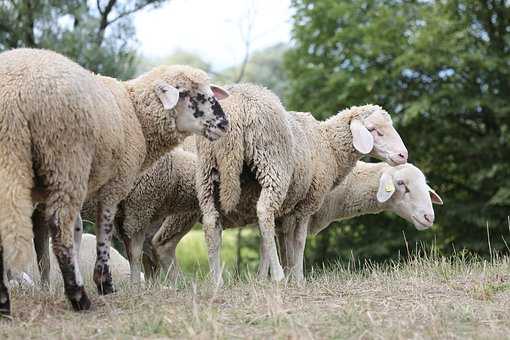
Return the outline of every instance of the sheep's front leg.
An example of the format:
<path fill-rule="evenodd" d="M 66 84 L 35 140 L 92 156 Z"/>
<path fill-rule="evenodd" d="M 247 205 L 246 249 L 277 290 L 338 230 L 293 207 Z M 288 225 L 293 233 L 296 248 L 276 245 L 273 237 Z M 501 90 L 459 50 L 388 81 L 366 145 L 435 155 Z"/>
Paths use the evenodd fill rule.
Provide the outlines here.
<path fill-rule="evenodd" d="M 273 191 L 263 188 L 257 203 L 257 214 L 263 245 L 263 251 L 268 255 L 271 276 L 274 281 L 280 281 L 284 279 L 284 273 L 279 261 L 278 256 L 275 239 L 275 214 L 273 206 L 274 202 L 272 192 Z"/>
<path fill-rule="evenodd" d="M 97 255 L 94 271 L 93 279 L 97 287 L 99 294 L 104 295 L 116 292 L 115 291 L 109 265 L 111 241 L 112 240 L 113 226 L 116 210 L 116 206 L 104 206 L 100 204 L 96 221 L 97 221 L 96 230 L 97 243 L 96 247 Z"/>
<path fill-rule="evenodd" d="M 294 254 L 292 254 L 293 259 L 292 272 L 294 279 L 299 282 L 304 280 L 304 273 L 303 269 L 304 263 L 304 253 L 306 242 L 308 227 L 308 223 L 311 216 L 304 216 L 296 218 L 296 228 L 294 234 L 294 243 L 293 250 Z"/>
<path fill-rule="evenodd" d="M 7 285 L 5 281 L 6 277 L 6 273 L 4 273 L 3 250 L 0 240 L 0 319 L 5 317 L 9 317 L 11 313 L 10 299 L 8 290 Z"/>
<path fill-rule="evenodd" d="M 44 213 L 44 205 L 40 204 L 34 211 L 32 217 L 33 226 L 34 234 L 34 243 L 37 259 L 38 268 L 40 273 L 41 283 L 44 287 L 48 287 L 50 283 L 50 270 L 49 235 L 49 227 L 46 221 Z"/>

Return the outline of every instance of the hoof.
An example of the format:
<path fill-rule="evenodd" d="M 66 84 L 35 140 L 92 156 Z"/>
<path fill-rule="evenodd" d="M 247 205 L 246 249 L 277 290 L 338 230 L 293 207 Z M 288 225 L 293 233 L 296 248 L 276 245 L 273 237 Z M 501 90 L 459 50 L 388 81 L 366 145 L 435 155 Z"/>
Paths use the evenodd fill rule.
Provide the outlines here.
<path fill-rule="evenodd" d="M 85 291 L 84 287 L 79 287 L 79 291 L 75 294 L 73 298 L 70 298 L 70 301 L 75 312 L 76 311 L 84 311 L 90 309 L 91 306 L 91 302 L 88 297 Z"/>
<path fill-rule="evenodd" d="M 112 282 L 111 281 L 107 281 L 96 285 L 98 286 L 97 287 L 99 296 L 100 295 L 106 295 L 111 294 L 116 292 L 116 290 L 114 287 Z"/>

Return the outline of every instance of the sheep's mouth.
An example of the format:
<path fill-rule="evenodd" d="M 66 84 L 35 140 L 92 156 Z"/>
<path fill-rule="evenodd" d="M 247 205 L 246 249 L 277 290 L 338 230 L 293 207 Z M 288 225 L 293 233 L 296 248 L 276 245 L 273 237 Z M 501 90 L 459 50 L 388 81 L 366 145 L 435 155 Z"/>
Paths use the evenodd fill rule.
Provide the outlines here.
<path fill-rule="evenodd" d="M 206 138 L 210 141 L 215 141 L 221 137 L 225 134 L 225 131 L 215 128 L 208 128 L 210 129 L 205 129 L 204 134 Z"/>
<path fill-rule="evenodd" d="M 432 227 L 433 223 L 427 222 L 429 221 L 424 221 L 419 219 L 413 215 L 412 217 L 411 215 L 412 221 L 417 230 L 424 230 L 428 229 Z"/>
<path fill-rule="evenodd" d="M 389 165 L 394 166 L 402 165 L 407 163 L 407 160 L 397 155 L 389 155 L 386 157 L 386 161 Z"/>

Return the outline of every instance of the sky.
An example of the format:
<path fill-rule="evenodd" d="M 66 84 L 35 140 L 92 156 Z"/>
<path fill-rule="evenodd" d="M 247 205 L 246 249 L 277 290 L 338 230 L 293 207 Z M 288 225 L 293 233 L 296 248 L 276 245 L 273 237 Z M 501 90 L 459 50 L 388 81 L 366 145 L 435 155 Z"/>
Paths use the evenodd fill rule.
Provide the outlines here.
<path fill-rule="evenodd" d="M 290 7 L 290 0 L 172 0 L 167 2 L 161 8 L 145 10 L 135 15 L 134 20 L 138 39 L 140 43 L 139 49 L 145 57 L 155 59 L 167 56 L 178 49 L 197 53 L 218 70 L 240 63 L 244 59 L 246 35 L 252 43 L 251 51 L 271 46 L 280 42 L 289 42 L 291 25 L 290 20 L 291 12 Z M 251 34 L 247 34 L 251 22 Z"/>

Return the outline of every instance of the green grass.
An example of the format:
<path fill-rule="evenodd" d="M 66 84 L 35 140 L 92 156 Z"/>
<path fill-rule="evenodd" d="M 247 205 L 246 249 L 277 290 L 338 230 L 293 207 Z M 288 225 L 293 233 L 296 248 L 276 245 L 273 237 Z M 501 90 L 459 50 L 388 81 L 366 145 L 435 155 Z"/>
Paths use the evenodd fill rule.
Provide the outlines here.
<path fill-rule="evenodd" d="M 176 287 L 160 282 L 139 287 L 123 282 L 118 284 L 119 293 L 100 298 L 87 282 L 88 290 L 94 305 L 91 311 L 83 313 L 72 312 L 59 286 L 51 291 L 13 289 L 14 320 L 0 325 L 0 339 L 21 338 L 111 339 L 140 338 L 285 338 L 406 339 L 410 338 L 455 339 L 473 338 L 478 339 L 505 339 L 510 333 L 510 263 L 508 258 L 500 258 L 490 261 L 462 258 L 422 257 L 406 263 L 398 262 L 382 265 L 366 263 L 361 266 L 335 266 L 329 270 L 311 272 L 305 284 L 282 283 L 278 284 L 249 278 L 228 280 L 224 288 L 214 289 L 205 281 L 188 280 Z"/>
<path fill-rule="evenodd" d="M 207 249 L 205 244 L 204 233 L 200 228 L 199 230 L 193 230 L 184 236 L 177 246 L 176 253 L 180 266 L 183 272 L 191 275 L 208 273 L 209 268 L 208 266 Z M 221 257 L 226 272 L 233 272 L 236 268 L 236 262 L 237 256 L 236 251 L 238 230 L 223 230 L 222 237 L 222 242 Z M 257 258 L 258 252 L 242 246 L 242 257 L 245 262 L 249 262 L 251 269 L 253 269 L 252 263 L 254 258 Z M 243 238 L 247 237 L 252 238 L 256 237 L 257 232 L 253 229 L 242 230 Z M 244 263 L 244 267 L 248 264 Z"/>

